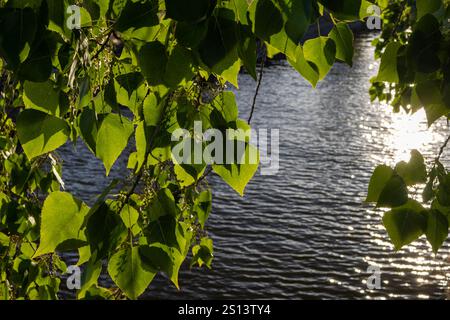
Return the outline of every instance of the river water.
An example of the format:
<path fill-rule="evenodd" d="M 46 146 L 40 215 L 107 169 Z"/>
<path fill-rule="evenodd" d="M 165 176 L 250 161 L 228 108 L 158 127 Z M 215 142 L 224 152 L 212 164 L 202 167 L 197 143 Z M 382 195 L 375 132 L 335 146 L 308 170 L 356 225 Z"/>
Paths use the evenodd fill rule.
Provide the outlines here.
<path fill-rule="evenodd" d="M 363 203 L 371 173 L 376 165 L 383 163 L 392 164 L 400 160 L 408 160 L 410 149 L 419 149 L 429 160 L 433 159 L 445 138 L 446 122 L 441 122 L 428 130 L 424 113 L 413 115 L 393 114 L 390 107 L 370 102 L 368 91 L 370 78 L 376 74 L 378 66 L 373 63 L 371 36 L 363 35 L 356 39 L 357 50 L 353 69 L 340 63 L 335 65 L 325 80 L 314 89 L 283 61 L 266 69 L 253 121 L 254 128 L 280 129 L 280 171 L 274 176 L 257 175 L 248 187 L 245 197 L 241 198 L 215 176 L 210 179 L 214 192 L 213 212 L 209 220 L 208 231 L 214 240 L 215 256 L 212 270 L 183 268 L 180 274 L 181 291 L 176 290 L 162 275 L 156 278 L 143 298 L 152 299 L 349 299 L 444 298 L 448 285 L 446 275 L 450 277 L 449 248 L 447 244 L 436 257 L 424 239 L 395 253 L 381 222 L 383 212 Z M 80 145 L 76 151 L 66 145 L 62 152 L 65 163 L 64 176 L 68 190 L 89 203 L 108 183 L 100 163 Z M 242 117 L 247 119 L 256 83 L 247 75 L 242 74 L 239 79 L 240 89 L 236 91 Z M 381 289 L 369 290 L 366 284 L 369 266 L 377 266 L 381 272 Z M 125 157 L 115 168 L 112 176 L 125 174 Z"/>

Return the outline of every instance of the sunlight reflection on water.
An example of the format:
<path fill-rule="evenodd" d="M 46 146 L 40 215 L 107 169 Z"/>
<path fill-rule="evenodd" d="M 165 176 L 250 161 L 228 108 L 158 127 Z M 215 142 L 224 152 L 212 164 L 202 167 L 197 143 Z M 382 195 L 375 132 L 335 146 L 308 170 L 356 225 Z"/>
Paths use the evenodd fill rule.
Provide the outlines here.
<path fill-rule="evenodd" d="M 380 112 L 386 112 L 386 117 L 381 130 L 385 140 L 384 154 L 377 154 L 372 156 L 373 160 L 393 166 L 399 161 L 409 161 L 411 150 L 415 149 L 420 151 L 424 156 L 429 168 L 439 150 L 438 146 L 444 142 L 445 138 L 444 132 L 448 131 L 447 123 L 443 120 L 436 123 L 429 128 L 425 112 L 423 109 L 411 115 L 404 112 L 393 113 L 391 107 L 383 105 Z M 393 268 L 397 271 L 404 270 L 415 276 L 415 286 L 429 285 L 434 283 L 444 288 L 448 286 L 450 269 L 449 264 L 448 246 L 444 246 L 436 258 L 430 253 L 431 248 L 422 235 L 421 241 L 410 244 L 400 252 L 392 255 L 402 255 L 400 260 L 389 259 L 380 265 L 381 269 Z M 383 233 L 384 227 L 380 224 L 367 226 L 371 231 L 371 241 L 386 250 L 394 251 L 394 247 Z M 423 185 L 413 190 L 413 196 L 416 200 L 421 201 Z M 368 214 L 377 214 L 381 218 L 387 210 L 377 209 L 367 209 Z M 379 129 L 375 129 L 366 135 L 369 142 L 381 133 Z M 416 297 L 420 299 L 428 299 L 431 295 L 418 293 Z M 371 257 L 365 257 L 369 264 L 374 262 Z M 398 298 L 402 295 L 390 294 L 390 298 Z M 405 282 L 404 287 L 409 287 L 411 284 Z M 400 271 L 399 275 L 406 275 Z M 408 253 L 403 255 L 402 251 Z"/>
<path fill-rule="evenodd" d="M 428 126 L 425 112 L 422 108 L 421 110 L 412 115 L 408 115 L 403 112 L 395 114 L 393 114 L 391 122 L 388 125 L 389 131 L 387 144 L 389 148 L 394 150 L 394 154 L 390 160 L 394 161 L 396 163 L 400 161 L 409 161 L 410 155 L 410 151 L 414 149 L 419 150 L 427 150 L 432 143 L 432 142 L 441 140 L 442 135 L 442 131 L 436 130 L 436 126 L 434 126 L 428 129 Z M 432 150 L 436 152 L 439 150 Z"/>

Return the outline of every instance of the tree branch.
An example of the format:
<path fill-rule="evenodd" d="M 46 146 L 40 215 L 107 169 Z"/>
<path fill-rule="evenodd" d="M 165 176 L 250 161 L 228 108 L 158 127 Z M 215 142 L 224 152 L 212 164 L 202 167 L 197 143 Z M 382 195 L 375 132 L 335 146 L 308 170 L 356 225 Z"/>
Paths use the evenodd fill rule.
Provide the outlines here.
<path fill-rule="evenodd" d="M 450 141 L 450 134 L 444 143 L 440 148 L 440 150 L 438 155 L 435 160 L 435 162 L 439 162 L 442 155 L 445 149 Z"/>
<path fill-rule="evenodd" d="M 106 47 L 109 41 L 112 34 L 114 34 L 114 32 L 112 29 L 108 34 L 105 41 L 101 44 L 101 46 L 97 52 L 94 55 L 91 59 L 92 60 L 93 60 L 97 59 L 100 54 Z"/>

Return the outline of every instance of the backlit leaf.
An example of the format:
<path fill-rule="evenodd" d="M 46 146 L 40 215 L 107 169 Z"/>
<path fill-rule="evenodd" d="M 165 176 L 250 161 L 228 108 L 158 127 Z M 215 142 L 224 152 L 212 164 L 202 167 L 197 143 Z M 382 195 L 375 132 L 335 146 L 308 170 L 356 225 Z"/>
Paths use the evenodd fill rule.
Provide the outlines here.
<path fill-rule="evenodd" d="M 304 43 L 303 48 L 304 56 L 306 60 L 313 63 L 317 68 L 319 75 L 319 81 L 325 78 L 335 61 L 336 51 L 336 46 L 333 40 L 329 38 L 325 37 L 319 37 L 314 39 L 309 40 Z"/>
<path fill-rule="evenodd" d="M 112 279 L 121 290 L 126 294 L 128 298 L 135 300 L 141 295 L 150 284 L 156 274 L 156 270 L 151 267 L 142 261 L 139 252 L 139 247 L 132 247 L 134 248 L 127 247 L 127 248 L 120 250 L 111 257 L 108 263 L 108 272 Z"/>
<path fill-rule="evenodd" d="M 37 257 L 47 253 L 54 252 L 57 248 L 59 246 L 69 241 L 77 241 L 83 240 L 83 236 L 80 230 L 86 214 L 88 213 L 89 209 L 84 203 L 74 198 L 71 194 L 64 192 L 54 192 L 49 195 L 45 201 L 42 211 L 42 218 L 40 234 L 41 234 L 40 243 L 39 247 L 33 257 Z"/>
<path fill-rule="evenodd" d="M 387 183 L 391 178 L 394 172 L 393 169 L 388 166 L 384 165 L 379 165 L 374 171 L 370 180 L 366 202 L 378 202 L 380 195 L 385 187 Z"/>
<path fill-rule="evenodd" d="M 424 227 L 426 223 L 426 218 L 417 210 L 417 206 L 408 204 L 402 207 L 396 208 L 386 213 L 383 218 L 383 223 L 396 250 L 400 250 L 404 246 L 409 244 L 419 238 L 423 233 Z"/>
<path fill-rule="evenodd" d="M 332 30 L 329 36 L 336 44 L 336 58 L 347 63 L 350 66 L 354 65 L 353 64 L 354 47 L 353 40 L 353 33 L 347 24 L 343 23 L 338 23 Z"/>
<path fill-rule="evenodd" d="M 426 235 L 428 241 L 431 245 L 434 253 L 437 253 L 439 249 L 447 238 L 448 234 L 449 225 L 447 217 L 438 210 L 430 210 L 428 214 L 427 223 Z"/>
<path fill-rule="evenodd" d="M 102 160 L 106 170 L 106 174 L 109 175 L 110 170 L 127 145 L 130 138 L 134 130 L 132 123 L 127 118 L 114 114 L 108 114 L 102 122 L 98 130 L 97 141 L 97 147 L 96 149 L 97 157 Z"/>
<path fill-rule="evenodd" d="M 29 109 L 21 112 L 19 115 L 17 122 L 17 127 L 19 139 L 26 154 L 29 159 L 32 159 L 36 157 L 52 151 L 65 144 L 69 136 L 69 125 L 63 120 L 48 114 L 35 110 Z"/>

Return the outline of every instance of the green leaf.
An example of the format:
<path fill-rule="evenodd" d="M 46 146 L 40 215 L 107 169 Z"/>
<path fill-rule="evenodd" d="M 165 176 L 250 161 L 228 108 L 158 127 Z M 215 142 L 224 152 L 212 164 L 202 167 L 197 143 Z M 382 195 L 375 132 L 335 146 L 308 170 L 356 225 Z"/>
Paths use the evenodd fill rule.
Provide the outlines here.
<path fill-rule="evenodd" d="M 74 17 L 72 17 L 73 12 L 67 8 L 75 3 L 70 0 L 46 0 L 48 8 L 48 30 L 56 32 L 65 40 L 70 39 L 73 30 L 68 29 L 67 22 Z M 105 11 L 105 0 L 86 0 L 80 8 L 80 19 L 81 27 L 83 28 L 92 26 L 92 21 L 94 20 L 103 22 Z M 93 3 L 98 2 L 100 3 Z"/>
<path fill-rule="evenodd" d="M 121 0 L 112 0 L 109 5 L 109 8 L 112 14 L 113 14 L 117 16 L 121 16 L 120 15 L 122 11 L 125 7 L 127 3 L 127 1 Z"/>
<path fill-rule="evenodd" d="M 439 177 L 439 183 L 437 195 L 437 198 L 440 204 L 444 206 L 450 206 L 450 172 Z"/>
<path fill-rule="evenodd" d="M 268 42 L 272 46 L 292 59 L 295 59 L 296 48 L 301 41 L 309 26 L 314 20 L 316 13 L 316 9 L 312 1 L 306 0 L 282 0 L 278 1 L 262 0 L 256 0 L 251 3 L 249 9 L 250 18 L 253 23 L 253 32 L 261 39 Z"/>
<path fill-rule="evenodd" d="M 4 150 L 8 144 L 8 139 L 6 137 L 2 136 L 0 136 L 0 150 Z"/>
<path fill-rule="evenodd" d="M 81 109 L 84 107 L 89 105 L 93 99 L 92 96 L 90 87 L 90 83 L 91 81 L 89 77 L 85 77 L 79 80 L 79 92 L 77 100 L 77 104 L 79 109 Z"/>
<path fill-rule="evenodd" d="M 424 16 L 415 24 L 413 32 L 410 37 L 407 49 L 407 57 L 413 70 L 423 73 L 432 73 L 437 71 L 441 66 L 441 61 L 438 53 L 440 48 L 441 48 L 442 36 L 440 29 L 440 25 L 436 18 L 432 15 L 428 14 Z"/>
<path fill-rule="evenodd" d="M 78 253 L 79 257 L 77 262 L 77 266 L 83 265 L 85 263 L 89 261 L 91 257 L 90 246 L 88 245 L 81 247 L 78 249 Z"/>
<path fill-rule="evenodd" d="M 423 156 L 416 150 L 411 150 L 411 157 L 408 163 L 402 161 L 396 165 L 395 170 L 403 179 L 408 186 L 413 185 L 420 183 L 425 183 L 427 180 L 427 172 Z"/>
<path fill-rule="evenodd" d="M 86 235 L 90 248 L 91 255 L 96 254 L 96 259 L 100 260 L 108 256 L 112 252 L 126 239 L 127 235 L 126 228 L 120 216 L 115 212 L 104 202 L 89 218 L 86 227 Z"/>
<path fill-rule="evenodd" d="M 424 107 L 426 114 L 429 127 L 437 120 L 443 116 L 450 114 L 450 109 L 444 105 L 442 96 L 440 88 L 440 82 L 436 81 L 428 80 L 417 84 L 415 90 L 420 101 Z"/>
<path fill-rule="evenodd" d="M 0 233 L 0 247 L 8 247 L 10 243 L 10 240 L 8 236 L 1 232 Z"/>
<path fill-rule="evenodd" d="M 137 72 L 132 72 L 128 73 L 122 74 L 116 77 L 116 81 L 120 89 L 124 90 L 126 93 L 127 97 L 127 101 L 133 94 L 142 84 L 144 82 L 144 78 L 141 73 Z M 122 104 L 119 100 L 118 102 Z"/>
<path fill-rule="evenodd" d="M 179 22 L 175 31 L 175 36 L 178 43 L 187 48 L 197 48 L 206 35 L 208 30 L 208 20 L 206 20 L 195 24 L 184 22 Z"/>
<path fill-rule="evenodd" d="M 429 105 L 425 105 L 424 108 L 426 113 L 428 126 L 430 127 L 434 122 L 442 117 L 447 115 L 450 113 L 450 109 L 441 104 L 433 104 Z"/>
<path fill-rule="evenodd" d="M 165 48 L 163 44 L 157 41 L 153 41 L 148 43 L 140 49 L 138 56 L 139 65 L 144 76 L 150 85 L 155 86 L 159 85 L 164 84 L 164 79 L 166 66 L 168 61 L 167 54 Z"/>
<path fill-rule="evenodd" d="M 384 165 L 379 165 L 374 171 L 370 180 L 367 197 L 365 201 L 368 202 L 377 202 L 381 194 L 387 183 L 391 178 L 394 172 L 393 169 L 388 166 Z"/>
<path fill-rule="evenodd" d="M 230 6 L 236 14 L 237 20 L 238 21 L 242 24 L 247 26 L 251 24 L 247 13 L 248 13 L 249 6 L 251 3 L 251 1 L 243 0 L 231 0 Z"/>
<path fill-rule="evenodd" d="M 424 203 L 426 203 L 432 200 L 435 194 L 433 188 L 435 180 L 435 177 L 430 177 L 429 181 L 426 184 L 422 192 L 422 198 Z"/>
<path fill-rule="evenodd" d="M 194 210 L 197 214 L 198 220 L 203 230 L 206 222 L 212 209 L 212 194 L 210 190 L 206 190 L 201 193 L 200 194 L 195 200 Z"/>
<path fill-rule="evenodd" d="M 165 215 L 160 217 L 156 220 L 151 222 L 146 231 L 146 234 L 149 246 L 145 246 L 141 247 L 141 252 L 143 260 L 153 267 L 166 273 L 177 288 L 179 288 L 178 279 L 178 274 L 181 264 L 185 259 L 191 244 L 192 236 L 192 232 L 187 224 L 177 221 L 172 215 Z"/>
<path fill-rule="evenodd" d="M 352 21 L 362 19 L 368 16 L 369 14 L 367 9 L 373 4 L 369 2 L 364 0 L 320 0 L 319 2 L 327 9 L 337 18 L 340 20 L 345 20 Z"/>
<path fill-rule="evenodd" d="M 190 171 L 189 171 L 184 168 L 188 166 L 186 165 L 181 165 L 175 164 L 174 167 L 174 172 L 179 183 L 181 187 L 187 187 L 195 183 L 197 178 L 197 174 L 194 170 L 195 174 L 193 176 Z"/>
<path fill-rule="evenodd" d="M 133 229 L 137 223 L 139 218 L 139 213 L 136 209 L 131 206 L 127 204 L 128 205 L 125 205 L 120 213 L 120 216 L 125 226 L 129 229 Z"/>
<path fill-rule="evenodd" d="M 397 42 L 390 42 L 387 46 L 382 56 L 379 71 L 377 78 L 377 81 L 382 82 L 386 82 L 399 83 L 399 77 L 397 67 L 397 62 L 398 52 L 401 47 L 401 44 Z"/>
<path fill-rule="evenodd" d="M 53 252 L 60 246 L 70 241 L 83 240 L 83 236 L 80 230 L 85 217 L 89 210 L 87 206 L 79 200 L 75 199 L 71 194 L 57 191 L 50 194 L 45 201 L 42 210 L 40 236 L 40 244 L 38 250 L 35 252 L 34 257 Z"/>
<path fill-rule="evenodd" d="M 31 48 L 31 46 L 35 36 L 37 24 L 37 19 L 33 10 L 29 8 L 26 8 L 22 10 L 0 8 L 0 56 L 5 59 L 10 68 L 15 69 L 27 58 Z"/>
<path fill-rule="evenodd" d="M 92 19 L 90 14 L 88 10 L 87 10 L 83 7 L 81 7 L 80 10 L 80 15 L 81 27 L 84 28 L 88 27 L 92 27 Z"/>
<path fill-rule="evenodd" d="M 238 53 L 239 57 L 242 61 L 247 71 L 253 78 L 253 79 L 257 80 L 256 66 L 257 58 L 257 45 L 256 38 L 253 36 L 251 28 L 248 26 L 239 24 L 238 29 Z"/>
<path fill-rule="evenodd" d="M 231 91 L 225 91 L 216 97 L 212 104 L 221 115 L 226 123 L 224 124 L 226 125 L 231 122 L 234 122 L 238 120 L 239 111 L 237 105 L 235 93 Z"/>
<path fill-rule="evenodd" d="M 39 83 L 26 81 L 24 84 L 24 93 L 23 97 L 24 103 L 27 108 L 31 108 L 45 112 L 55 116 L 59 116 L 61 115 L 59 103 L 59 90 L 56 89 L 54 84 L 50 81 Z"/>
<path fill-rule="evenodd" d="M 102 271 L 102 260 L 95 261 L 97 262 L 89 261 L 89 262 L 86 266 L 83 273 L 82 274 L 81 283 L 81 287 L 78 293 L 77 294 L 77 299 L 81 299 L 85 298 L 86 294 L 86 293 L 92 286 L 97 284 L 98 282 L 98 278 L 99 278 Z"/>
<path fill-rule="evenodd" d="M 238 83 L 238 79 L 239 73 L 241 69 L 241 62 L 236 55 L 234 59 L 234 63 L 228 67 L 225 67 L 227 63 L 220 64 L 215 66 L 212 71 L 221 77 L 225 82 L 229 82 L 231 84 L 236 88 L 239 88 Z"/>
<path fill-rule="evenodd" d="M 178 217 L 178 211 L 173 194 L 169 189 L 165 188 L 158 191 L 158 192 L 150 207 L 150 214 L 149 218 L 151 222 L 157 220 L 162 216 L 169 215 L 173 217 Z"/>
<path fill-rule="evenodd" d="M 215 0 L 188 0 L 190 1 L 182 0 L 165 0 L 166 6 L 166 17 L 170 18 L 174 20 L 182 22 L 186 21 L 193 22 L 199 22 L 206 19 L 212 11 L 216 5 L 217 1 Z"/>
<path fill-rule="evenodd" d="M 449 225 L 447 217 L 438 210 L 430 210 L 428 214 L 427 223 L 426 236 L 428 241 L 431 245 L 434 253 L 437 253 L 439 249 L 447 238 L 448 234 Z"/>
<path fill-rule="evenodd" d="M 445 206 L 440 203 L 441 202 L 436 199 L 432 202 L 431 206 L 431 210 L 432 209 L 436 210 L 440 212 L 445 216 L 447 217 L 448 223 L 450 227 L 450 206 Z"/>
<path fill-rule="evenodd" d="M 303 48 L 304 56 L 306 60 L 313 63 L 317 68 L 319 75 L 319 80 L 322 80 L 328 73 L 335 61 L 336 53 L 336 46 L 333 40 L 329 38 L 325 37 L 320 37 L 313 39 L 309 40 L 304 43 Z"/>
<path fill-rule="evenodd" d="M 98 7 L 98 15 L 101 19 L 102 16 L 106 16 L 107 12 L 108 12 L 111 0 L 90 0 L 93 1 Z M 96 16 L 95 18 L 97 18 Z"/>
<path fill-rule="evenodd" d="M 91 208 L 86 216 L 85 220 L 83 223 L 83 228 L 85 228 L 89 219 L 93 213 L 95 213 L 103 204 L 110 193 L 116 188 L 120 181 L 119 179 L 113 179 L 107 187 L 103 189 L 102 193 L 95 198 L 95 201 Z"/>
<path fill-rule="evenodd" d="M 48 8 L 48 15 L 49 21 L 48 30 L 50 30 L 59 33 L 61 36 L 66 37 L 65 29 L 67 31 L 66 22 L 66 16 L 65 9 L 66 9 L 64 1 L 58 0 L 46 0 Z"/>
<path fill-rule="evenodd" d="M 347 63 L 349 66 L 353 66 L 354 44 L 354 37 L 352 31 L 346 23 L 338 23 L 334 27 L 329 35 L 330 38 L 335 42 L 336 46 L 336 58 Z"/>
<path fill-rule="evenodd" d="M 382 207 L 396 207 L 400 206 L 404 204 L 408 201 L 408 192 L 406 184 L 400 176 L 394 174 L 388 181 L 382 191 L 378 199 L 377 206 Z"/>
<path fill-rule="evenodd" d="M 108 264 L 108 272 L 112 279 L 116 284 L 125 294 L 129 299 L 136 300 L 141 295 L 150 284 L 156 274 L 156 270 L 155 270 L 143 262 L 139 254 L 139 247 L 135 247 L 131 248 L 127 247 L 127 248 L 120 250 L 111 257 Z"/>
<path fill-rule="evenodd" d="M 404 246 L 418 239 L 423 233 L 424 227 L 426 223 L 426 219 L 422 213 L 418 210 L 419 206 L 413 202 L 398 208 L 393 209 L 385 214 L 383 218 L 383 223 L 396 250 L 400 250 Z"/>
<path fill-rule="evenodd" d="M 130 99 L 130 98 L 136 90 L 137 91 L 144 81 L 144 79 L 141 73 L 137 72 L 129 72 L 131 73 L 122 74 L 117 76 L 115 80 L 118 86 L 118 89 L 125 91 L 125 96 L 127 97 L 122 101 L 124 102 Z M 129 106 L 128 105 L 127 103 L 123 103 L 118 99 L 118 103 Z M 117 93 L 117 99 L 122 94 L 118 93 Z"/>
<path fill-rule="evenodd" d="M 219 16 L 209 20 L 208 30 L 205 37 L 201 42 L 198 49 L 201 59 L 210 69 L 215 68 L 216 73 L 220 74 L 234 64 L 238 58 L 237 49 L 237 42 L 236 31 L 237 25 L 234 20 Z"/>
<path fill-rule="evenodd" d="M 144 102 L 143 108 L 143 112 L 146 126 L 158 126 L 161 120 L 165 102 L 161 103 L 158 102 L 158 99 L 154 93 L 150 93 L 147 97 Z"/>
<path fill-rule="evenodd" d="M 18 117 L 17 122 L 17 129 L 20 142 L 28 158 L 31 159 L 54 150 L 65 144 L 69 136 L 70 129 L 68 125 L 65 121 L 51 115 L 35 110 L 29 109 L 21 112 Z"/>
<path fill-rule="evenodd" d="M 138 172 L 145 163 L 147 154 L 147 139 L 145 123 L 144 121 L 140 121 L 135 131 L 136 154 L 136 163 L 135 172 Z"/>
<path fill-rule="evenodd" d="M 93 285 L 85 292 L 84 297 L 80 299 L 83 300 L 115 300 L 115 298 L 114 293 L 109 290 L 106 288 L 101 287 L 97 285 Z"/>
<path fill-rule="evenodd" d="M 178 277 L 181 266 L 185 259 L 185 256 L 182 255 L 178 249 L 171 248 L 163 244 L 159 243 L 156 243 L 150 246 L 140 246 L 140 252 L 141 256 L 145 263 L 151 266 L 155 269 L 164 272 L 169 278 L 175 286 L 179 289 L 179 281 Z"/>
<path fill-rule="evenodd" d="M 306 80 L 310 82 L 313 87 L 317 87 L 316 86 L 319 80 L 319 72 L 315 64 L 307 61 L 304 54 L 302 47 L 298 46 L 296 50 L 296 55 L 294 60 L 288 57 L 288 61 Z"/>
<path fill-rule="evenodd" d="M 167 246 L 170 250 L 174 249 L 178 250 L 181 254 L 186 255 L 189 249 L 192 236 L 192 232 L 187 224 L 176 220 L 176 219 L 172 214 L 161 215 L 158 219 L 151 221 L 146 230 L 146 235 L 149 245 L 158 244 Z"/>
<path fill-rule="evenodd" d="M 440 89 L 440 81 L 430 80 L 426 81 L 424 81 L 417 84 L 416 87 L 416 91 L 420 101 L 423 105 L 433 105 L 442 104 L 442 97 Z"/>
<path fill-rule="evenodd" d="M 52 59 L 55 53 L 56 47 L 56 42 L 53 34 L 49 31 L 45 31 L 34 41 L 27 58 L 19 67 L 17 73 L 20 79 L 36 82 L 43 82 L 48 80 L 53 70 Z"/>
<path fill-rule="evenodd" d="M 115 114 L 108 114 L 102 122 L 98 131 L 96 153 L 97 151 L 97 157 L 102 160 L 106 170 L 106 174 L 109 175 L 110 170 L 127 145 L 130 138 L 134 130 L 132 123 L 128 119 Z"/>
<path fill-rule="evenodd" d="M 442 0 L 418 0 L 416 1 L 417 13 L 417 20 L 419 20 L 424 16 L 427 14 L 435 14 L 439 11 L 443 11 L 443 4 Z"/>
<path fill-rule="evenodd" d="M 257 155 L 257 159 L 259 159 L 259 155 L 258 151 L 255 147 L 251 145 L 247 145 L 245 152 L 238 163 L 228 164 L 216 164 L 212 166 L 214 172 L 220 176 L 224 181 L 240 195 L 242 196 L 244 195 L 244 191 L 247 185 L 256 173 L 258 166 L 258 162 L 253 164 L 252 161 L 248 161 L 250 155 Z M 239 164 L 240 161 L 243 164 Z"/>
<path fill-rule="evenodd" d="M 204 265 L 205 265 L 209 268 L 211 268 L 212 261 L 214 256 L 213 253 L 213 243 L 212 239 L 204 237 L 203 239 L 202 237 L 200 244 L 193 247 L 192 250 L 193 259 L 192 257 L 191 267 L 192 266 L 196 264 L 200 267 Z"/>
<path fill-rule="evenodd" d="M 270 37 L 278 33 L 282 32 L 284 25 L 283 17 L 279 9 L 273 1 L 265 0 L 258 0 L 252 2 L 249 9 L 250 15 L 253 22 L 253 30 L 257 36 L 266 41 L 270 41 Z"/>
<path fill-rule="evenodd" d="M 96 114 L 94 110 L 90 108 L 84 108 L 80 116 L 79 121 L 79 127 L 82 139 L 91 151 L 92 153 L 96 154 L 96 147 L 98 131 L 98 126 Z"/>
<path fill-rule="evenodd" d="M 117 104 L 128 107 L 135 115 L 139 115 L 140 110 L 139 109 L 142 105 L 145 97 L 148 91 L 147 87 L 144 83 L 144 78 L 141 73 L 137 72 L 132 72 L 130 73 L 122 74 L 116 77 L 114 84 L 114 89 L 116 97 L 116 102 L 113 97 L 112 100 L 115 102 L 110 102 L 109 105 L 115 105 L 117 101 Z M 109 94 L 113 95 L 112 88 L 107 89 L 112 91 L 108 93 Z M 107 94 L 105 91 L 105 95 Z"/>
<path fill-rule="evenodd" d="M 119 112 L 119 106 L 117 101 L 117 97 L 116 88 L 117 82 L 115 79 L 111 79 L 108 83 L 103 91 L 98 94 L 93 100 L 94 108 L 95 112 L 99 114 L 111 113 L 113 110 Z"/>
<path fill-rule="evenodd" d="M 114 26 L 116 31 L 123 32 L 131 28 L 136 29 L 154 26 L 159 24 L 158 11 L 158 0 L 151 0 L 143 3 L 139 2 L 126 1 L 126 5 L 122 10 L 120 16 L 117 20 Z"/>
<path fill-rule="evenodd" d="M 193 65 L 193 60 L 192 53 L 188 50 L 178 45 L 172 50 L 172 51 L 168 59 L 164 77 L 165 83 L 170 87 L 174 88 L 178 86 L 183 81 L 187 81 L 191 80 L 194 74 L 192 69 Z"/>

